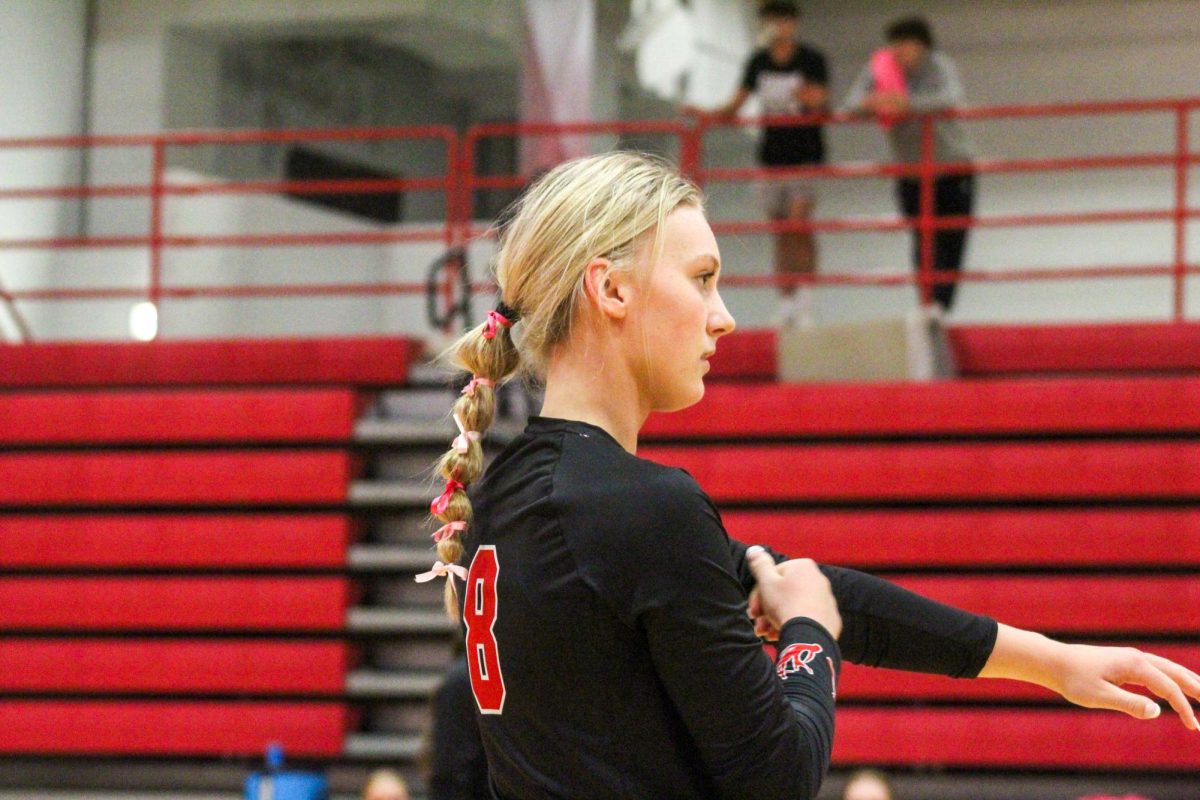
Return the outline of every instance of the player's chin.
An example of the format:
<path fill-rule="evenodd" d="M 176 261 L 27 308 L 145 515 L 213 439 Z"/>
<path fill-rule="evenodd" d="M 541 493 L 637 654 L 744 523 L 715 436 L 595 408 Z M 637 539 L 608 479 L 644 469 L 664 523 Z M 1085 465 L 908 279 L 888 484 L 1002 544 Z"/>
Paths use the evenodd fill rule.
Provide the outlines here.
<path fill-rule="evenodd" d="M 703 399 L 705 392 L 705 386 L 702 378 L 698 378 L 676 387 L 656 405 L 655 410 L 661 412 L 668 413 L 685 409 L 696 404 Z"/>

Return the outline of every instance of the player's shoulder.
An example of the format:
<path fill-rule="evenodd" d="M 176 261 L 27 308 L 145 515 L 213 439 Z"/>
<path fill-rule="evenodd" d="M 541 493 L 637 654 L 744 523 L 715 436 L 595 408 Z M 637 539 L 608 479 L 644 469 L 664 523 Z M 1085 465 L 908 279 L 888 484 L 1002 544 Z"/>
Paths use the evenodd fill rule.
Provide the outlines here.
<path fill-rule="evenodd" d="M 582 552 L 611 553 L 614 547 L 639 550 L 649 537 L 663 543 L 678 538 L 683 530 L 694 536 L 698 528 L 723 537 L 718 515 L 711 502 L 691 475 L 680 469 L 659 464 L 630 453 L 601 428 L 577 422 L 554 423 L 556 457 L 553 469 L 550 503 L 568 540 Z M 551 423 L 539 422 L 545 429 Z"/>
<path fill-rule="evenodd" d="M 601 556 L 610 564 L 639 563 L 655 554 L 682 553 L 690 557 L 700 551 L 727 548 L 727 538 L 714 505 L 692 476 L 685 471 L 626 454 L 613 471 L 602 476 L 596 476 L 587 489 L 573 497 L 573 517 L 580 523 L 570 525 L 571 535 L 581 549 Z"/>
<path fill-rule="evenodd" d="M 632 625 L 640 610 L 688 590 L 696 575 L 708 573 L 715 564 L 733 574 L 729 541 L 716 510 L 694 479 L 686 472 L 629 455 L 619 472 L 596 481 L 585 495 L 576 495 L 574 504 L 563 508 L 563 531 L 580 575 L 622 620 Z"/>
<path fill-rule="evenodd" d="M 555 495 L 566 492 L 562 498 L 587 505 L 600 505 L 610 513 L 619 510 L 633 512 L 643 519 L 654 518 L 707 504 L 707 498 L 693 477 L 683 470 L 641 458 L 622 449 L 594 447 L 585 442 L 566 440 L 563 444 L 563 455 L 556 477 Z"/>

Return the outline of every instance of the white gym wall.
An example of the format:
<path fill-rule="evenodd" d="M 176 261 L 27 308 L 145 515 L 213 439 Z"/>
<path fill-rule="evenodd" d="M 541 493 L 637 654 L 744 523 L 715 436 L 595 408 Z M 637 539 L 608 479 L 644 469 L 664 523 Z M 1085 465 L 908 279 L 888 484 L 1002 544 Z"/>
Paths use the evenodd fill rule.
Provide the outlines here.
<path fill-rule="evenodd" d="M 438 41 L 431 31 L 467 31 L 469 59 L 520 62 L 520 0 L 349 0 L 337 3 L 231 0 L 162 3 L 151 0 L 7 0 L 0 8 L 0 54 L 6 74 L 0 135 L 142 133 L 173 127 L 215 125 L 214 50 L 204 40 L 255 33 L 267 37 L 312 30 L 391 30 L 394 41 L 415 51 L 453 48 L 456 40 Z M 808 0 L 800 33 L 830 56 L 834 99 L 840 99 L 893 16 L 915 10 L 931 18 L 942 46 L 960 65 L 970 104 L 990 104 L 1200 95 L 1200 17 L 1192 0 L 971 0 L 928 0 L 901 5 L 889 0 Z M 960 320 L 1166 319 L 1171 296 L 1165 279 L 964 285 L 955 315 Z M 415 307 L 353 306 L 313 301 L 258 301 L 241 305 L 183 301 L 163 314 L 164 336 L 202 336 L 419 330 L 425 323 Z M 968 268 L 1166 262 L 1171 255 L 1169 223 L 975 231 L 968 254 Z M 1011 177 L 985 176 L 978 187 L 980 214 L 1039 210 L 1167 207 L 1171 196 L 1168 170 Z M 182 283 L 193 269 L 207 281 L 274 279 L 290 270 L 303 279 L 331 279 L 343 273 L 397 278 L 421 271 L 439 249 L 431 245 L 369 256 L 365 248 L 259 253 L 263 269 L 251 269 L 232 252 L 173 255 L 168 276 Z M 970 129 L 982 157 L 1156 151 L 1172 145 L 1171 120 L 1161 116 L 1143 121 L 971 124 Z M 753 4 L 744 0 L 692 0 L 696 50 L 703 58 L 685 85 L 716 102 L 732 90 L 753 34 Z M 132 249 L 85 252 L 0 252 L 0 277 L 9 286 L 145 284 L 146 253 Z M 141 199 L 94 205 L 85 217 L 73 201 L 5 201 L 4 235 L 12 237 L 81 233 L 101 234 L 143 231 L 149 208 Z M 598 0 L 593 113 L 603 119 L 632 106 L 633 57 L 617 47 L 630 4 L 621 0 Z M 43 338 L 124 337 L 128 302 L 23 305 Z M 822 235 L 821 264 L 826 270 L 905 269 L 909 253 L 903 234 Z M 281 218 L 302 227 L 308 217 L 278 197 L 175 205 L 169 223 L 188 227 L 226 223 L 236 229 Z M 819 213 L 824 216 L 877 216 L 895 214 L 887 181 L 836 181 L 822 188 Z M 892 315 L 914 303 L 912 290 L 822 290 L 822 313 L 833 319 Z M 72 182 L 81 174 L 78 155 L 40 151 L 22 153 L 0 176 L 4 186 Z M 148 178 L 147 153 L 106 149 L 93 154 L 84 169 L 92 182 L 138 182 Z M 874 160 L 883 157 L 882 136 L 871 124 L 829 131 L 833 159 Z M 763 238 L 724 237 L 721 245 L 731 273 L 761 274 L 769 270 L 769 247 Z M 711 186 L 713 218 L 753 218 L 760 212 L 751 192 Z M 771 291 L 730 291 L 728 301 L 745 326 L 766 320 L 774 304 Z M 752 163 L 753 144 L 747 136 L 718 137 L 713 156 L 732 163 Z M 419 96 L 405 99 L 415 114 L 439 114 L 439 98 L 431 92 L 423 112 Z M 1190 281 L 1189 314 L 1200 314 L 1200 281 Z M 1193 262 L 1200 250 L 1194 223 L 1188 237 Z M 84 52 L 91 5 L 90 51 Z M 85 91 L 85 55 L 92 64 Z"/>

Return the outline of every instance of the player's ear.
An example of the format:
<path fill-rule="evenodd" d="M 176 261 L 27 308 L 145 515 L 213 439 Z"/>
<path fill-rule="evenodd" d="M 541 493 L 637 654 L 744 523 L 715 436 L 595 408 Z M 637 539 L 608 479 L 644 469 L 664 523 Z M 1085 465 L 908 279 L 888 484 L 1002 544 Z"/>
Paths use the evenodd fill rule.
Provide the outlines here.
<path fill-rule="evenodd" d="M 584 290 L 589 303 L 605 318 L 614 319 L 624 319 L 628 313 L 632 294 L 632 285 L 628 278 L 628 272 L 613 270 L 611 260 L 604 258 L 595 258 L 584 269 Z"/>

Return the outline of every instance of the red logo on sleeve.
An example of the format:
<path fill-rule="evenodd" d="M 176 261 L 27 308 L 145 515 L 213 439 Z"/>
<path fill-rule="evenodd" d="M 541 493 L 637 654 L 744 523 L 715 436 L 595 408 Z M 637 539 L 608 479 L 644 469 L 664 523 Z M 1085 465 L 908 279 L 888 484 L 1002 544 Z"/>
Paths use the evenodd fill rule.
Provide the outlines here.
<path fill-rule="evenodd" d="M 824 650 L 819 644 L 802 644 L 798 643 L 787 646 L 779 655 L 776 667 L 778 676 L 782 679 L 802 669 L 810 675 L 816 675 L 809 665 L 812 660 Z"/>

